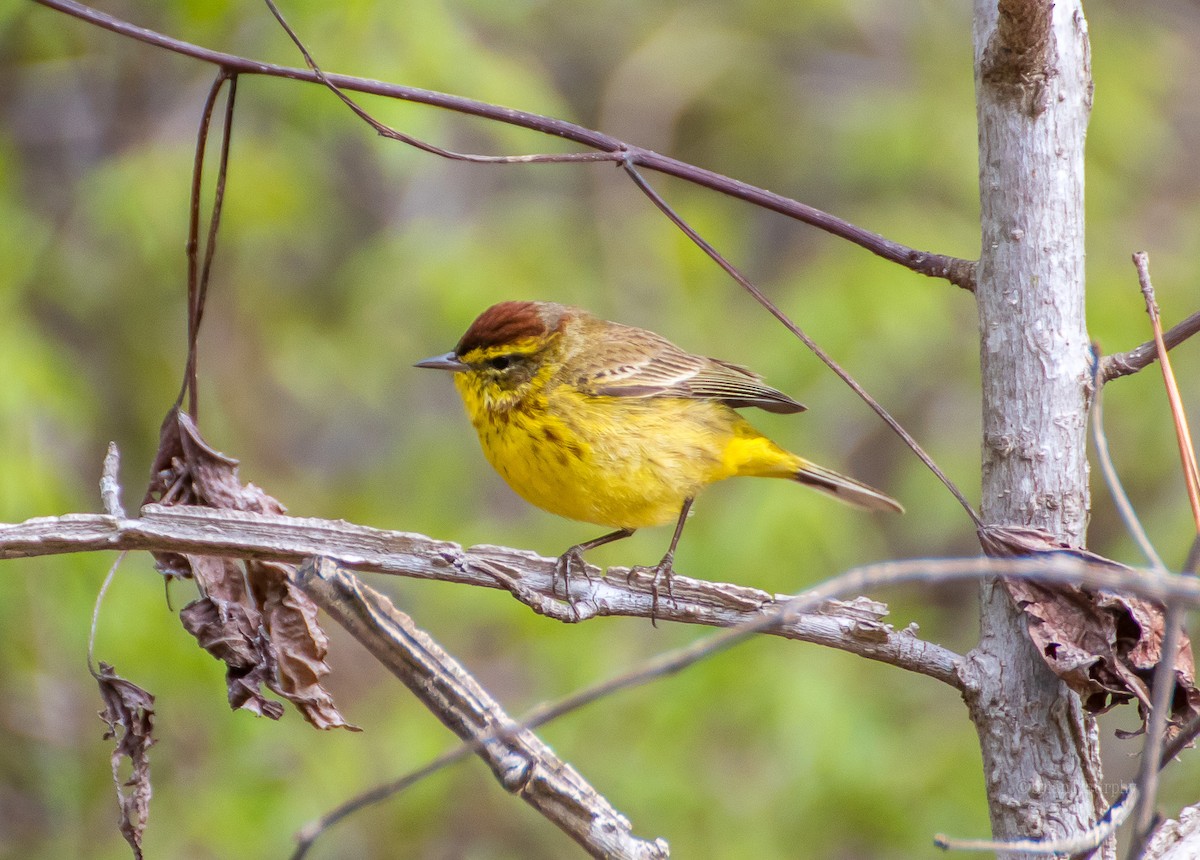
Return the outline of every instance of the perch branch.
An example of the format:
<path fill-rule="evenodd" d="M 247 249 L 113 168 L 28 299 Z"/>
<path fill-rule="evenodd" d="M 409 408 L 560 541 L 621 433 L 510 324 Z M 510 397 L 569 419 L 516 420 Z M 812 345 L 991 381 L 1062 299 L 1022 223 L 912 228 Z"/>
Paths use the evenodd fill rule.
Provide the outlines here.
<path fill-rule="evenodd" d="M 536 708 L 522 719 L 520 727 L 533 728 L 606 696 L 682 670 L 757 633 L 772 632 L 794 619 L 842 596 L 871 587 L 918 581 L 926 582 L 999 575 L 1030 578 L 1053 583 L 1085 584 L 1095 588 L 1124 589 L 1169 602 L 1175 607 L 1196 606 L 1200 600 L 1200 591 L 1194 580 L 1160 571 L 1149 572 L 1089 563 L 1075 556 L 1049 554 L 1040 558 L 917 560 L 881 563 L 851 570 L 820 584 L 804 594 L 783 599 L 771 609 L 732 628 L 658 656 L 634 670 L 581 690 L 559 701 Z M 305 828 L 302 843 L 310 842 L 316 835 L 351 813 L 403 790 L 474 751 L 490 738 L 516 729 L 502 726 L 452 750 L 399 780 L 377 787 L 348 802 Z M 1124 796 L 1089 831 L 1075 836 L 1069 844 L 1087 847 L 1098 832 L 1107 833 L 1120 824 L 1132 806 L 1132 797 Z M 947 838 L 938 836 L 938 844 L 949 848 Z M 970 845 L 955 845 L 971 851 Z M 1051 847 L 1047 853 L 1063 850 Z M 1130 794 L 1136 797 L 1136 785 Z"/>
<path fill-rule="evenodd" d="M 893 241 L 830 214 L 787 197 L 678 160 L 567 121 L 453 95 L 343 75 L 329 73 L 322 76 L 340 89 L 419 103 L 517 126 L 563 139 L 605 153 L 620 153 L 620 158 L 646 168 L 670 175 L 790 217 L 856 244 L 881 257 L 925 276 L 944 279 L 968 291 L 974 291 L 975 261 L 917 250 Z M 39 4 L 100 27 L 147 44 L 219 66 L 232 73 L 269 76 L 319 83 L 321 78 L 311 70 L 270 64 L 197 46 L 133 24 L 71 0 L 36 0 Z"/>
<path fill-rule="evenodd" d="M 554 605 L 552 585 L 556 561 L 521 550 L 489 546 L 468 548 L 416 534 L 374 529 L 339 521 L 273 516 L 197 507 L 146 505 L 139 519 L 122 519 L 96 514 L 71 514 L 0 526 L 0 559 L 103 550 L 139 550 L 260 559 L 297 563 L 316 555 L 333 557 L 357 570 L 507 589 L 506 578 L 520 584 L 513 594 L 528 605 Z M 958 688 L 956 669 L 960 656 L 951 651 L 918 638 L 912 628 L 897 631 L 883 621 L 885 605 L 862 598 L 801 615 L 771 632 L 782 637 L 826 645 L 923 674 Z M 761 590 L 676 576 L 673 581 L 675 599 L 659 602 L 657 619 L 722 627 L 735 626 L 770 611 L 781 598 Z M 610 568 L 611 576 L 602 577 L 598 568 L 589 566 L 590 580 L 574 576 L 569 584 L 577 614 L 563 607 L 562 620 L 580 620 L 598 616 L 618 615 L 649 618 L 653 612 L 652 576 L 634 573 L 626 582 L 627 568 Z"/>

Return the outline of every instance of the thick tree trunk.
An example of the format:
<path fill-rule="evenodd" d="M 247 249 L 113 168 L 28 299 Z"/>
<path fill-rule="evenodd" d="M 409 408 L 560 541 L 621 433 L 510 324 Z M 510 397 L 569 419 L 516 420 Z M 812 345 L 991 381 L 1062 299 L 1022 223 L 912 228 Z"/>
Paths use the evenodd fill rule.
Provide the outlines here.
<path fill-rule="evenodd" d="M 1089 506 L 1086 454 L 1086 422 L 1089 392 L 1089 357 L 1084 315 L 1084 142 L 1092 95 L 1087 31 L 1080 0 L 976 0 L 974 33 L 979 127 L 982 242 L 977 291 L 980 322 L 983 389 L 982 515 L 986 523 L 1037 527 L 1073 544 L 1083 545 Z M 999 583 L 987 582 L 981 591 L 981 642 L 964 667 L 968 704 L 980 738 L 994 835 L 1001 839 L 1061 836 L 1087 826 L 1096 816 L 1099 778 L 1094 728 L 1074 695 L 1047 668 L 1028 637 L 1023 618 Z"/>

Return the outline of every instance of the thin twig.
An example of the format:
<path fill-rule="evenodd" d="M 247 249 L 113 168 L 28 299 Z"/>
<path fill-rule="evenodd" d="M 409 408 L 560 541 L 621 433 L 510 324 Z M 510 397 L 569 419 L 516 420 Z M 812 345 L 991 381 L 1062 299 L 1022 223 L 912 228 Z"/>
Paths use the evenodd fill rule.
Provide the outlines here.
<path fill-rule="evenodd" d="M 221 147 L 219 155 L 216 181 L 204 252 L 204 257 L 199 280 L 199 289 L 195 305 L 195 326 L 198 331 L 202 323 L 209 285 L 212 263 L 215 256 L 216 244 L 222 212 L 228 171 L 228 165 L 238 81 L 237 73 L 230 73 L 223 70 L 224 77 L 228 80 L 229 88 L 226 99 L 222 127 Z M 189 344 L 189 349 L 194 351 L 194 344 Z M 197 418 L 193 412 L 193 419 Z"/>
<path fill-rule="evenodd" d="M 1112 836 L 1129 815 L 1138 796 L 1136 784 L 1126 789 L 1102 817 L 1092 826 L 1081 833 L 1054 840 L 1026 840 L 1004 841 L 958 839 L 939 834 L 934 837 L 934 845 L 947 851 L 1018 853 L 1041 855 L 1074 855 L 1097 848 Z"/>
<path fill-rule="evenodd" d="M 93 609 L 89 634 L 86 658 L 89 672 L 97 681 L 101 680 L 101 675 L 95 666 L 94 655 L 94 648 L 100 610 L 105 596 L 117 570 L 127 555 L 127 551 L 122 551 L 113 562 L 97 594 Z"/>
<path fill-rule="evenodd" d="M 1105 382 L 1138 372 L 1157 360 L 1158 354 L 1156 341 L 1152 339 L 1131 350 L 1106 356 L 1102 362 L 1101 381 Z M 1163 336 L 1163 341 L 1169 351 L 1200 332 L 1200 311 L 1197 311 L 1165 332 Z"/>
<path fill-rule="evenodd" d="M 1128 860 L 1138 860 L 1151 835 L 1155 814 L 1154 808 L 1159 782 L 1160 762 L 1176 684 L 1175 664 L 1179 649 L 1184 611 L 1178 606 L 1169 602 L 1164 613 L 1164 629 L 1159 661 L 1153 676 L 1151 710 L 1148 721 L 1137 785 L 1141 791 L 1136 806 L 1132 835 L 1127 855 Z"/>
<path fill-rule="evenodd" d="M 768 297 L 686 222 L 642 176 L 631 161 L 627 159 L 621 164 L 638 187 L 686 236 L 712 259 L 825 364 L 889 426 L 946 487 L 967 513 L 978 530 L 983 524 L 978 515 L 957 487 L 915 440 L 859 383 L 820 347 Z"/>
<path fill-rule="evenodd" d="M 321 82 L 361 119 L 375 129 L 378 134 L 386 138 L 395 140 L 425 152 L 452 160 L 474 163 L 493 164 L 589 162 L 618 161 L 623 157 L 623 150 L 607 151 L 501 156 L 482 155 L 448 150 L 407 134 L 382 123 L 347 95 L 345 91 L 330 80 L 317 64 L 304 44 L 272 0 L 264 0 L 273 15 L 300 52 L 307 66 Z"/>
<path fill-rule="evenodd" d="M 1138 780 L 1141 793 L 1134 818 L 1134 829 L 1128 851 L 1129 860 L 1138 860 L 1151 836 L 1162 752 L 1176 684 L 1176 664 L 1181 637 L 1183 609 L 1175 603 L 1167 603 L 1165 612 L 1163 636 L 1159 659 L 1152 681 L 1152 701 Z M 1176 430 L 1178 444 L 1190 501 L 1198 533 L 1200 533 L 1200 474 L 1197 470 L 1195 454 L 1163 334 L 1153 287 L 1150 279 L 1148 256 L 1144 251 L 1132 255 L 1151 324 L 1160 364 Z M 1166 571 L 1160 560 L 1155 566 L 1159 571 Z"/>
<path fill-rule="evenodd" d="M 317 818 L 306 823 L 295 834 L 297 845 L 289 860 L 303 860 L 316 842 L 323 834 L 341 821 L 363 809 L 392 797 L 424 779 L 478 752 L 484 744 L 502 736 L 507 730 L 496 729 L 490 735 L 454 747 L 423 766 L 393 781 L 381 784 L 355 796 Z M 531 729 L 536 728 L 537 724 L 522 720 L 522 726 Z"/>
<path fill-rule="evenodd" d="M 1165 566 L 1148 537 L 1124 489 L 1111 458 L 1104 427 L 1102 401 L 1103 391 L 1100 375 L 1102 365 L 1097 347 L 1093 346 L 1094 355 L 1093 368 L 1094 395 L 1092 404 L 1090 425 L 1095 453 L 1106 485 L 1123 522 L 1152 568 L 1166 570 Z"/>
<path fill-rule="evenodd" d="M 183 381 L 174 407 L 179 408 L 186 393 L 189 399 L 188 410 L 193 419 L 198 419 L 197 350 L 198 338 L 207 292 L 210 268 L 213 255 L 223 198 L 236 83 L 236 75 L 221 67 L 209 90 L 202 112 L 195 150 L 190 198 L 188 236 L 186 245 L 188 309 L 188 352 Z M 203 265 L 198 260 L 200 221 L 200 208 L 203 186 L 204 161 L 213 111 L 221 90 L 230 81 L 230 94 L 227 100 L 216 192 L 210 219 Z"/>
<path fill-rule="evenodd" d="M 1159 761 L 1159 769 L 1164 768 L 1179 755 L 1182 751 L 1190 746 L 1200 735 L 1200 714 L 1197 714 L 1176 732 L 1164 745 Z"/>
<path fill-rule="evenodd" d="M 1159 359 L 1176 432 L 1179 451 L 1189 500 L 1192 510 L 1197 534 L 1200 534 L 1200 469 L 1197 464 L 1195 451 L 1178 387 L 1171 365 L 1161 326 L 1158 307 L 1148 269 L 1148 255 L 1144 252 L 1137 252 L 1133 257 L 1153 331 Z"/>
<path fill-rule="evenodd" d="M 1197 574 L 1200 570 L 1200 533 L 1193 540 L 1193 541 L 1180 572 L 1184 573 Z"/>
<path fill-rule="evenodd" d="M 883 258 L 929 277 L 944 279 L 968 291 L 974 291 L 976 262 L 917 250 L 888 239 L 796 200 L 625 142 L 611 136 L 566 121 L 448 94 L 325 72 L 326 81 L 344 90 L 373 94 L 433 106 L 537 131 L 607 153 L 621 152 L 639 166 L 673 176 L 790 217 L 851 242 Z M 274 65 L 200 47 L 132 24 L 72 0 L 34 0 L 40 4 L 124 36 L 242 74 L 264 75 L 318 83 L 322 80 L 311 70 Z"/>

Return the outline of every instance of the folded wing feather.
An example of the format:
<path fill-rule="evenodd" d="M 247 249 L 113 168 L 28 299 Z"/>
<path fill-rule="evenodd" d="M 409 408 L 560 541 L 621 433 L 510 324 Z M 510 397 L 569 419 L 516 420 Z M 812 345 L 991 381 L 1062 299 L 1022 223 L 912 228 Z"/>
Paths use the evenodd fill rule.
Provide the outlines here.
<path fill-rule="evenodd" d="M 797 413 L 806 408 L 785 394 L 763 383 L 760 375 L 740 365 L 687 353 L 664 338 L 649 332 L 640 332 L 641 336 L 627 346 L 615 339 L 606 345 L 607 366 L 576 382 L 585 392 L 600 396 L 651 398 L 670 397 L 720 401 L 734 408 L 755 407 L 776 413 Z"/>

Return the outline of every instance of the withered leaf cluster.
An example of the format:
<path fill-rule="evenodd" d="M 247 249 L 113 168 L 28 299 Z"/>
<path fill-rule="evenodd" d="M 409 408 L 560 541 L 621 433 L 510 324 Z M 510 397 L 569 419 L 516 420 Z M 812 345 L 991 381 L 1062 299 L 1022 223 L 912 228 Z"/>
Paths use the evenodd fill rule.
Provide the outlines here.
<path fill-rule="evenodd" d="M 1143 722 L 1149 714 L 1153 676 L 1162 656 L 1165 615 L 1162 604 L 1140 598 L 1065 584 L 1050 585 L 1008 577 L 1002 581 L 1009 594 L 1026 615 L 1029 633 L 1048 666 L 1080 695 L 1085 707 L 1092 713 L 1102 713 L 1119 704 L 1136 699 Z M 1128 569 L 1123 565 L 1083 549 L 1072 547 L 1035 528 L 988 527 L 979 534 L 985 550 L 992 557 L 1026 557 L 1063 552 L 1088 563 L 1116 569 Z M 1168 731 L 1173 732 L 1200 713 L 1200 691 L 1196 688 L 1194 660 L 1189 638 L 1182 633 L 1174 662 L 1176 685 Z"/>
<path fill-rule="evenodd" d="M 283 704 L 264 695 L 263 687 L 291 702 L 314 727 L 357 729 L 342 717 L 321 682 L 330 670 L 325 661 L 328 639 L 317 622 L 317 608 L 293 582 L 293 568 L 281 563 L 175 553 L 154 553 L 158 569 L 168 577 L 196 579 L 201 596 L 180 610 L 181 623 L 209 653 L 226 663 L 229 704 L 276 720 L 283 715 Z M 286 508 L 260 488 L 238 480 L 238 462 L 207 445 L 190 416 L 176 407 L 165 418 L 145 503 L 201 506 L 267 514 L 283 514 Z"/>

